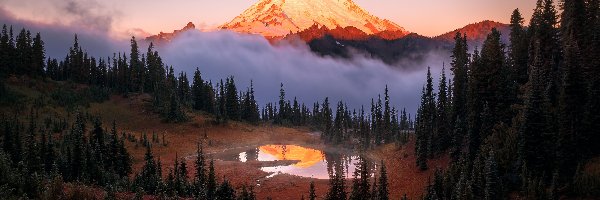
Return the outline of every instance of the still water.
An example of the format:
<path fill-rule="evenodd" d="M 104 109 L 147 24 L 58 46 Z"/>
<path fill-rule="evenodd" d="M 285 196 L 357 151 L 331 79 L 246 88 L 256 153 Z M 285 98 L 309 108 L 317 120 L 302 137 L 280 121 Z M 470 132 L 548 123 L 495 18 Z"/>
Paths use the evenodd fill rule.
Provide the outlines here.
<path fill-rule="evenodd" d="M 270 174 L 267 178 L 275 176 L 279 174 L 286 174 L 319 179 L 329 179 L 330 175 L 336 170 L 342 171 L 348 178 L 352 177 L 352 174 L 358 166 L 360 158 L 356 155 L 346 154 L 335 152 L 328 152 L 298 145 L 265 145 L 254 148 L 240 152 L 232 152 L 221 154 L 216 158 L 229 161 L 250 162 L 263 162 L 261 170 Z M 371 168 L 375 167 L 373 163 L 370 163 Z"/>

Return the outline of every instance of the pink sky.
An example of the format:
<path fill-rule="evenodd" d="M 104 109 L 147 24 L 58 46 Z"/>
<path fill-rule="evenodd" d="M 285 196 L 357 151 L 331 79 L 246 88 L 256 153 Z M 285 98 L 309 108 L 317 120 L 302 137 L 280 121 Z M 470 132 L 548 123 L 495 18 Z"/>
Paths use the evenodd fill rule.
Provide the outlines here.
<path fill-rule="evenodd" d="M 259 0 L 173 0 L 165 1 L 151 0 L 58 0 L 0 0 L 0 6 L 14 14 L 18 18 L 51 23 L 71 23 L 82 20 L 86 23 L 85 16 L 91 15 L 101 20 L 109 17 L 113 20 L 109 29 L 116 35 L 122 34 L 126 35 L 141 30 L 151 34 L 155 34 L 161 31 L 168 32 L 182 27 L 189 21 L 195 23 L 198 28 L 213 28 L 231 20 Z M 468 24 L 488 19 L 505 23 L 509 22 L 511 12 L 516 8 L 520 9 L 526 20 L 530 18 L 532 11 L 535 6 L 535 0 L 353 0 L 375 16 L 391 20 L 410 31 L 427 36 L 435 36 L 450 31 Z M 82 13 L 64 13 L 69 2 L 76 2 L 86 8 Z"/>

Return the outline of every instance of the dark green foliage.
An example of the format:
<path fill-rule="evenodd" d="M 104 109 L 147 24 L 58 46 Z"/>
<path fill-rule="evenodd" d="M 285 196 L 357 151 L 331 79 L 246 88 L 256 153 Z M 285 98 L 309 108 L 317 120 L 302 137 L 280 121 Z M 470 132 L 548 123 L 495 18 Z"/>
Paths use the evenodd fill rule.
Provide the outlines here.
<path fill-rule="evenodd" d="M 454 161 L 458 160 L 462 147 L 464 136 L 466 135 L 468 119 L 467 118 L 468 84 L 469 58 L 467 42 L 467 38 L 459 33 L 457 33 L 455 37 L 455 45 L 452 54 L 451 70 L 454 76 L 453 80 L 452 94 L 452 109 L 452 114 L 449 119 L 454 125 L 452 133 L 453 134 L 452 141 L 452 157 Z"/>
<path fill-rule="evenodd" d="M 317 196 L 316 195 L 314 183 L 315 182 L 311 181 L 309 191 L 309 200 L 316 200 Z"/>
<path fill-rule="evenodd" d="M 448 99 L 448 89 L 447 82 L 445 74 L 445 67 L 443 67 L 439 82 L 437 103 L 436 124 L 436 129 L 433 141 L 431 141 L 433 148 L 431 153 L 438 154 L 443 153 L 449 147 L 449 143 L 446 141 L 450 141 L 451 137 L 451 124 L 449 119 L 450 109 L 451 109 L 449 100 Z"/>
<path fill-rule="evenodd" d="M 235 190 L 233 189 L 228 180 L 224 180 L 216 192 L 216 197 L 214 198 L 221 200 L 235 200 L 236 198 Z"/>
<path fill-rule="evenodd" d="M 434 139 L 435 123 L 437 112 L 436 113 L 435 95 L 433 91 L 433 84 L 430 70 L 428 68 L 427 77 L 427 83 L 423 90 L 421 100 L 421 104 L 417 113 L 416 128 L 415 133 L 416 137 L 415 150 L 417 158 L 416 163 L 420 170 L 427 170 L 427 157 L 433 154 L 432 147 L 432 140 Z"/>
<path fill-rule="evenodd" d="M 354 200 L 370 199 L 370 194 L 371 196 L 370 189 L 370 169 L 367 161 L 362 157 L 360 157 L 359 160 L 358 167 L 354 172 L 353 176 L 352 189 L 349 199 Z"/>
<path fill-rule="evenodd" d="M 389 198 L 389 191 L 388 184 L 387 173 L 385 165 L 382 160 L 381 165 L 380 172 L 379 180 L 378 178 L 379 183 L 377 189 L 378 190 L 377 194 L 376 199 L 381 200 L 388 200 Z"/>
<path fill-rule="evenodd" d="M 229 78 L 227 78 L 225 85 L 225 93 L 220 95 L 224 95 L 225 103 L 226 112 L 227 116 L 228 119 L 237 120 L 241 119 L 240 118 L 240 109 L 238 92 L 235 83 L 233 76 Z"/>
<path fill-rule="evenodd" d="M 204 154 L 202 145 L 200 142 L 198 145 L 197 155 L 195 163 L 195 169 L 196 173 L 193 181 L 194 193 L 195 196 L 201 198 L 206 198 L 207 181 L 208 177 L 207 176 L 207 172 Z"/>
<path fill-rule="evenodd" d="M 215 173 L 214 168 L 214 161 L 211 159 L 209 166 L 208 179 L 207 178 L 206 189 L 206 195 L 208 199 L 212 199 L 216 197 L 217 186 Z"/>
<path fill-rule="evenodd" d="M 345 199 L 347 198 L 347 194 L 345 190 L 345 181 L 344 172 L 340 169 L 336 169 L 334 170 L 334 174 L 330 175 L 330 188 L 325 198 L 327 200 L 336 200 Z"/>
<path fill-rule="evenodd" d="M 501 191 L 502 193 L 500 180 L 498 174 L 498 168 L 493 151 L 491 151 L 485 163 L 485 170 L 484 168 L 485 176 L 485 186 L 484 191 L 486 200 L 501 199 L 500 197 Z"/>
<path fill-rule="evenodd" d="M 160 162 L 155 159 L 150 146 L 146 147 L 146 152 L 144 157 L 145 163 L 140 174 L 136 175 L 133 186 L 141 188 L 145 191 L 151 194 L 155 194 L 158 190 L 162 182 L 162 168 Z"/>
<path fill-rule="evenodd" d="M 523 25 L 523 20 L 524 20 L 519 11 L 519 9 L 515 9 L 511 16 L 511 21 L 510 26 L 511 30 L 510 35 L 510 45 L 508 49 L 508 61 L 511 67 L 511 76 L 519 88 L 528 82 L 528 57 L 529 37 L 527 37 L 527 31 Z"/>

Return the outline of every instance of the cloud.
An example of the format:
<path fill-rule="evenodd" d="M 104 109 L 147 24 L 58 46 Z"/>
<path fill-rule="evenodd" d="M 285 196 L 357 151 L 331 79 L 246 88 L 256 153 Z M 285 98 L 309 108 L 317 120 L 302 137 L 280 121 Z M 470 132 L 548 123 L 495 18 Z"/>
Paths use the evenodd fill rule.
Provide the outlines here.
<path fill-rule="evenodd" d="M 398 108 L 406 107 L 408 111 L 414 113 L 419 103 L 419 97 L 425 78 L 426 66 L 432 66 L 434 75 L 438 74 L 443 62 L 448 62 L 449 58 L 448 52 L 431 52 L 425 55 L 416 55 L 403 59 L 393 66 L 357 53 L 351 60 L 317 56 L 303 43 L 287 43 L 272 45 L 261 36 L 243 35 L 227 31 L 202 32 L 194 30 L 186 32 L 164 46 L 157 47 L 165 63 L 172 66 L 178 71 L 186 71 L 190 80 L 197 66 L 203 74 L 204 79 L 210 79 L 215 83 L 220 79 L 233 75 L 240 90 L 244 90 L 249 86 L 250 80 L 254 81 L 256 95 L 260 105 L 278 100 L 280 83 L 284 84 L 288 99 L 297 98 L 311 108 L 314 101 L 322 102 L 325 97 L 329 97 L 333 108 L 339 99 L 347 102 L 349 107 L 359 109 L 362 104 L 368 111 L 371 99 L 384 92 L 385 85 L 389 86 L 392 105 Z M 94 14 L 100 12 L 94 8 L 84 7 L 81 3 L 70 0 L 59 1 L 57 7 L 74 16 L 75 21 L 68 23 L 53 23 L 19 19 L 7 9 L 0 6 L 0 24 L 13 25 L 16 33 L 22 28 L 41 33 L 46 45 L 47 57 L 63 59 L 72 45 L 74 34 L 78 34 L 80 44 L 91 56 L 106 58 L 116 52 L 130 51 L 128 38 L 113 37 L 108 29 L 111 19 L 104 15 Z M 148 45 L 138 37 L 140 48 L 143 52 Z M 148 34 L 139 29 L 131 29 L 129 33 Z"/>
<path fill-rule="evenodd" d="M 126 50 L 129 45 L 127 40 L 113 38 L 107 31 L 96 31 L 99 29 L 92 29 L 83 27 L 77 23 L 66 24 L 60 23 L 48 23 L 18 18 L 11 12 L 5 8 L 0 6 L 0 25 L 5 24 L 9 26 L 13 26 L 15 37 L 22 28 L 26 29 L 34 33 L 40 32 L 42 38 L 45 43 L 47 57 L 53 58 L 62 59 L 67 55 L 69 49 L 73 44 L 74 35 L 77 33 L 80 45 L 92 56 L 103 57 L 112 56 L 115 51 Z"/>
<path fill-rule="evenodd" d="M 93 0 L 59 0 L 61 1 L 56 1 L 54 5 L 57 6 L 57 9 L 62 12 L 71 16 L 72 21 L 71 24 L 77 26 L 86 28 L 92 30 L 104 32 L 108 32 L 112 30 L 113 23 L 116 19 L 122 15 L 118 10 L 109 9 L 101 5 L 97 2 Z"/>
<path fill-rule="evenodd" d="M 296 97 L 312 109 L 312 102 L 321 101 L 326 97 L 330 97 L 330 102 L 333 106 L 340 100 L 347 102 L 349 107 L 358 109 L 362 105 L 369 110 L 371 98 L 377 98 L 377 94 L 383 94 L 385 86 L 388 85 L 392 104 L 398 108 L 406 107 L 408 111 L 414 112 L 418 106 L 421 89 L 425 80 L 425 71 L 427 66 L 433 66 L 434 75 L 439 72 L 442 63 L 448 59 L 447 53 L 437 52 L 429 53 L 422 62 L 402 62 L 398 65 L 409 63 L 416 66 L 390 66 L 380 61 L 357 55 L 349 60 L 317 56 L 303 43 L 272 45 L 261 36 L 243 35 L 227 31 L 204 32 L 196 31 L 188 31 L 164 46 L 157 48 L 166 64 L 173 65 L 176 71 L 185 71 L 190 79 L 197 66 L 202 73 L 204 79 L 211 79 L 214 83 L 231 75 L 235 77 L 238 88 L 244 90 L 249 86 L 250 80 L 254 81 L 257 98 L 261 106 L 269 102 L 276 102 L 278 99 L 280 82 L 284 84 L 288 100 Z"/>

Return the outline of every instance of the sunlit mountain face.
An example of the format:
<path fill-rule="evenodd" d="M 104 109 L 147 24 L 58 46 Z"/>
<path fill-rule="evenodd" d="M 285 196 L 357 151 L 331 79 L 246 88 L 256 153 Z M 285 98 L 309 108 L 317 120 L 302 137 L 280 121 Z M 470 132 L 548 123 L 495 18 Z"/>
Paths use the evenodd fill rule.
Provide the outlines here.
<path fill-rule="evenodd" d="M 343 30 L 349 28 L 353 29 L 361 33 L 355 35 L 371 35 L 376 36 L 380 34 L 384 35 L 388 38 L 393 39 L 400 38 L 410 33 L 403 28 L 388 20 L 379 18 L 370 14 L 351 0 L 260 0 L 231 21 L 221 26 L 220 28 L 243 33 L 259 34 L 268 38 L 283 37 L 287 35 L 294 34 L 308 29 L 314 26 L 328 30 Z"/>

